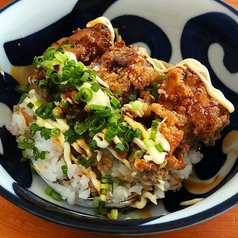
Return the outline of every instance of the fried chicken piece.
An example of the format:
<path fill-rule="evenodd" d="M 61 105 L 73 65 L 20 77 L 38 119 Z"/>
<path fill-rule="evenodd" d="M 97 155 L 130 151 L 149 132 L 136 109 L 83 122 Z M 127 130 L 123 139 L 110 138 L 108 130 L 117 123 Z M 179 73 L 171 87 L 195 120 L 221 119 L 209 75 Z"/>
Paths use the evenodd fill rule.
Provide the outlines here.
<path fill-rule="evenodd" d="M 179 126 L 185 133 L 185 141 L 191 145 L 194 139 L 199 140 L 208 145 L 214 145 L 215 141 L 220 138 L 220 131 L 229 124 L 229 111 L 224 107 L 215 99 L 209 95 L 205 86 L 197 74 L 183 68 L 177 67 L 168 72 L 166 81 L 158 88 L 166 93 L 160 95 L 158 102 L 170 111 L 174 111 L 186 119 L 183 126 Z"/>
<path fill-rule="evenodd" d="M 160 128 L 160 132 L 165 136 L 171 146 L 171 150 L 166 157 L 168 163 L 168 167 L 179 169 L 184 168 L 183 158 L 191 147 L 197 147 L 200 140 L 207 146 L 214 145 L 215 141 L 220 138 L 220 131 L 229 124 L 229 111 L 224 107 L 215 99 L 209 95 L 205 86 L 198 75 L 185 68 L 175 67 L 168 72 L 166 80 L 160 85 L 159 89 L 160 95 L 157 103 L 152 104 L 151 109 L 157 116 L 163 119 L 167 118 Z"/>
<path fill-rule="evenodd" d="M 167 162 L 167 160 L 166 160 L 161 164 L 155 164 L 155 163 L 151 161 L 147 162 L 142 158 L 143 159 L 135 159 L 134 156 L 134 152 L 138 149 L 134 147 L 135 148 L 131 148 L 131 151 L 127 159 L 129 160 L 131 168 L 131 172 L 134 173 L 134 176 L 139 178 L 143 180 L 144 182 L 148 182 L 152 184 L 157 184 L 159 180 L 163 180 L 167 177 L 168 173 L 168 169 L 166 168 Z"/>
<path fill-rule="evenodd" d="M 136 47 L 130 46 L 125 45 L 124 40 L 116 43 L 111 47 L 109 51 L 105 52 L 101 57 L 96 59 L 90 66 L 90 68 L 95 70 L 98 76 L 104 80 L 108 84 L 110 88 L 113 92 L 121 92 L 123 96 L 128 95 L 135 90 L 145 89 L 144 88 L 157 80 L 161 80 L 159 76 L 151 64 L 146 60 L 146 56 L 138 52 Z"/>
<path fill-rule="evenodd" d="M 107 26 L 99 23 L 93 27 L 85 29 L 78 29 L 74 31 L 72 36 L 62 38 L 56 42 L 50 45 L 57 48 L 60 46 L 67 44 L 74 44 L 76 47 L 65 47 L 64 50 L 69 51 L 75 54 L 78 61 L 80 61 L 87 65 L 97 57 L 101 56 L 104 52 L 108 50 L 111 45 L 111 36 L 109 30 Z M 28 79 L 33 85 L 37 85 L 39 80 L 45 78 L 45 69 L 39 70 Z"/>
<path fill-rule="evenodd" d="M 57 48 L 62 45 L 67 44 L 74 44 L 77 46 L 72 48 L 68 47 L 64 48 L 64 49 L 73 53 L 76 55 L 77 60 L 82 62 L 86 65 L 87 65 L 97 57 L 101 56 L 111 45 L 111 36 L 108 27 L 105 25 L 100 23 L 93 26 L 95 27 L 84 29 L 78 29 L 74 31 L 72 36 L 63 38 L 52 44 L 52 46 L 56 47 Z"/>

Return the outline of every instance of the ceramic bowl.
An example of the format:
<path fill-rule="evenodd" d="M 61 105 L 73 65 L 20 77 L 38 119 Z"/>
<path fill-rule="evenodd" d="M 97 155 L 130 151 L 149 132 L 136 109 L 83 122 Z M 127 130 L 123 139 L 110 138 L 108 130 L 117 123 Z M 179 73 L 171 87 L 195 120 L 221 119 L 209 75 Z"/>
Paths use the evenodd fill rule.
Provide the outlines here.
<path fill-rule="evenodd" d="M 117 234 L 147 234 L 163 232 L 178 229 L 201 222 L 219 214 L 236 205 L 238 201 L 238 159 L 238 114 L 237 109 L 230 117 L 231 123 L 222 132 L 222 137 L 216 143 L 215 147 L 201 148 L 205 158 L 194 166 L 194 173 L 179 192 L 167 192 L 165 198 L 156 205 L 149 205 L 141 211 L 134 212 L 133 216 L 137 216 L 141 218 L 128 220 L 120 219 L 115 221 L 95 216 L 92 209 L 51 200 L 44 192 L 46 185 L 42 179 L 31 171 L 29 163 L 20 163 L 21 152 L 17 148 L 15 140 L 4 127 L 4 115 L 18 100 L 19 96 L 14 89 L 16 84 L 26 82 L 27 75 L 31 69 L 32 58 L 36 55 L 40 55 L 51 43 L 64 36 L 69 36 L 77 27 L 84 28 L 87 22 L 101 15 L 106 16 L 118 30 L 127 44 L 139 44 L 147 48 L 151 56 L 175 64 L 185 58 L 195 58 L 207 67 L 210 73 L 213 85 L 222 91 L 227 98 L 238 108 L 238 12 L 224 2 L 217 0 L 182 0 L 178 1 L 168 0 L 111 0 L 105 1 L 69 0 L 65 1 L 51 0 L 22 0 L 13 2 L 0 11 L 0 22 L 1 26 L 0 37 L 0 103 L 2 107 L 0 115 L 0 195 L 20 207 L 31 213 L 50 221 L 74 228 L 98 233 Z M 201 201 L 190 206 L 181 206 L 181 201 Z"/>

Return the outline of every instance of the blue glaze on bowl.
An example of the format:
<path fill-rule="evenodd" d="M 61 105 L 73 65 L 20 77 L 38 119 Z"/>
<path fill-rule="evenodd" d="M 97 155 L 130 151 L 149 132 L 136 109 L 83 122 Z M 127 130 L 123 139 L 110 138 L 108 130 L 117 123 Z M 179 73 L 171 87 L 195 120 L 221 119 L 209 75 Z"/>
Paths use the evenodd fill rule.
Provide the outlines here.
<path fill-rule="evenodd" d="M 21 150 L 17 149 L 17 145 L 16 140 L 5 127 L 0 127 L 0 138 L 2 138 L 2 144 L 4 153 L 3 156 L 0 152 L 0 163 L 7 172 L 21 185 L 26 187 L 30 187 L 32 180 L 32 173 L 29 162 L 23 163 L 19 161 L 22 156 Z M 20 95 L 15 89 L 17 82 L 9 74 L 5 73 L 0 75 L 0 102 L 6 104 L 9 108 L 13 108 L 14 105 L 18 103 Z"/>
<path fill-rule="evenodd" d="M 198 59 L 209 69 L 214 86 L 222 90 L 226 97 L 238 108 L 238 88 L 237 84 L 238 76 L 238 12 L 221 1 L 203 0 L 178 1 L 168 0 L 161 1 L 153 0 L 148 1 L 140 0 L 117 0 L 106 1 L 68 0 L 67 7 L 59 6 L 52 14 L 51 19 L 44 19 L 39 28 L 36 20 L 37 14 L 44 15 L 48 8 L 46 6 L 53 3 L 46 0 L 36 1 L 22 0 L 16 1 L 0 11 L 0 22 L 6 22 L 2 34 L 0 31 L 0 66 L 5 72 L 7 82 L 0 76 L 0 102 L 6 103 L 10 108 L 17 102 L 19 96 L 14 90 L 16 83 L 10 76 L 11 65 L 18 66 L 23 66 L 31 64 L 33 57 L 40 54 L 53 42 L 62 37 L 70 35 L 73 30 L 85 27 L 87 22 L 99 16 L 104 15 L 109 18 L 127 44 L 140 43 L 148 48 L 152 56 L 175 64 L 184 58 L 191 57 Z M 237 175 L 238 165 L 237 160 L 225 178 L 218 186 L 206 193 L 197 195 L 187 191 L 184 186 L 179 192 L 167 192 L 165 199 L 156 206 L 149 205 L 145 210 L 145 214 L 149 212 L 152 216 L 141 219 L 125 221 L 125 220 L 114 221 L 94 216 L 92 209 L 88 209 L 77 206 L 70 206 L 65 203 L 58 203 L 49 199 L 44 193 L 45 183 L 37 176 L 32 174 L 28 163 L 20 163 L 19 159 L 21 156 L 19 150 L 11 149 L 16 147 L 15 138 L 9 134 L 5 128 L 0 128 L 0 135 L 4 149 L 4 155 L 0 155 L 0 173 L 5 174 L 6 182 L 0 181 L 0 194 L 12 202 L 26 210 L 45 219 L 74 228 L 95 232 L 111 234 L 146 234 L 157 233 L 177 229 L 198 223 L 214 216 L 236 205 L 238 200 Z M 202 148 L 205 158 L 195 166 L 196 175 L 201 179 L 208 179 L 215 175 L 225 162 L 226 157 L 221 148 L 223 139 L 231 130 L 238 130 L 238 114 L 236 110 L 230 117 L 231 123 L 222 133 L 222 138 L 216 142 L 215 147 Z M 27 16 L 28 21 L 26 23 L 14 18 L 14 14 L 23 14 L 24 8 L 27 4 L 32 7 Z M 207 198 L 198 204 L 185 208 L 180 206 L 181 201 L 199 198 Z M 8 18 L 13 18 L 13 23 L 7 22 Z M 168 215 L 160 217 L 166 211 Z M 36 22 L 34 26 L 29 19 Z M 40 9 L 38 14 L 34 9 Z M 223 191 L 230 191 L 225 195 Z M 184 12 L 185 7 L 190 9 Z"/>

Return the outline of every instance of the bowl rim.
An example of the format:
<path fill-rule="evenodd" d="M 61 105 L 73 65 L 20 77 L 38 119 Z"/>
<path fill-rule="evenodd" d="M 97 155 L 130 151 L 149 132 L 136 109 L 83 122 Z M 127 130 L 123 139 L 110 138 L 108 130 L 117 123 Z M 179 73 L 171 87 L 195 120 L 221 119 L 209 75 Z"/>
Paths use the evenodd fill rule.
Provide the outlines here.
<path fill-rule="evenodd" d="M 206 210 L 187 217 L 159 224 L 153 225 L 147 225 L 148 219 L 128 220 L 118 220 L 120 221 L 107 220 L 106 224 L 104 219 L 96 219 L 100 226 L 95 226 L 95 219 L 90 218 L 82 217 L 79 221 L 75 222 L 69 218 L 62 216 L 60 220 L 57 214 L 51 213 L 47 210 L 42 209 L 28 202 L 13 194 L 4 188 L 0 184 L 0 192 L 1 196 L 15 205 L 24 210 L 32 214 L 49 221 L 62 225 L 73 228 L 92 232 L 97 233 L 106 234 L 129 235 L 133 235 L 152 234 L 165 232 L 184 228 L 193 225 L 197 224 L 212 218 L 219 215 L 224 212 L 230 209 L 238 204 L 238 192 L 226 200 Z M 238 11 L 234 8 L 228 4 L 220 0 L 215 0 L 215 1 L 224 6 L 232 12 L 238 15 Z M 13 5 L 18 2 L 23 1 L 24 0 L 15 0 L 4 7 L 0 9 L 0 13 Z M 214 0 L 208 0 L 213 2 Z M 153 219 L 159 219 L 158 217 Z"/>
<path fill-rule="evenodd" d="M 195 214 L 190 216 L 167 222 L 156 224 L 150 224 L 149 221 L 161 219 L 157 217 L 145 219 L 115 220 L 107 219 L 105 223 L 105 219 L 101 219 L 88 217 L 83 216 L 76 220 L 63 216 L 61 216 L 59 220 L 59 215 L 51 212 L 40 207 L 30 203 L 11 193 L 5 189 L 0 185 L 0 192 L 2 197 L 13 204 L 27 212 L 48 221 L 61 225 L 75 229 L 82 230 L 95 233 L 113 235 L 137 235 L 156 234 L 180 229 L 188 227 L 192 225 L 196 225 L 219 215 L 223 213 L 232 208 L 238 204 L 238 192 L 231 197 L 219 204 L 204 211 Z M 13 187 L 17 183 L 13 182 Z M 95 226 L 95 221 L 97 221 L 97 226 Z M 55 206 L 59 207 L 58 205 Z"/>

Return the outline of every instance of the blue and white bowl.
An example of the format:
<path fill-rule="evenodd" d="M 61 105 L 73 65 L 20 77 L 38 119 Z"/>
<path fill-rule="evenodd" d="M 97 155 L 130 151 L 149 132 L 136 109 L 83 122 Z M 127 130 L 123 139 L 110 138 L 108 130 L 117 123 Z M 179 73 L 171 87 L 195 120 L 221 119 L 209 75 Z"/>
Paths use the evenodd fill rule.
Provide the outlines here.
<path fill-rule="evenodd" d="M 194 175 L 186 182 L 181 190 L 177 192 L 167 192 L 165 199 L 161 200 L 157 206 L 149 205 L 140 212 L 134 212 L 133 216 L 140 216 L 140 219 L 125 220 L 124 218 L 114 221 L 96 217 L 91 209 L 79 206 L 71 206 L 63 202 L 57 202 L 49 198 L 44 192 L 46 184 L 40 177 L 32 173 L 30 165 L 19 161 L 21 154 L 16 145 L 15 138 L 3 127 L 5 116 L 13 105 L 17 103 L 19 96 L 14 89 L 16 84 L 25 80 L 34 56 L 39 55 L 53 42 L 62 37 L 69 36 L 77 27 L 84 28 L 87 22 L 99 16 L 104 15 L 110 19 L 114 27 L 119 29 L 120 34 L 127 44 L 139 44 L 147 48 L 151 56 L 175 64 L 185 58 L 195 58 L 207 67 L 210 72 L 213 85 L 221 90 L 237 109 L 238 100 L 238 12 L 224 2 L 217 0 L 182 0 L 178 1 L 168 0 L 113 0 L 107 1 L 97 0 L 93 1 L 81 0 L 22 0 L 13 2 L 0 11 L 0 107 L 0 195 L 20 207 L 31 213 L 51 221 L 74 228 L 95 232 L 113 234 L 145 234 L 156 233 L 178 229 L 201 222 L 219 214 L 236 205 L 238 201 L 238 119 L 238 110 L 231 114 L 231 124 L 223 130 L 222 135 L 214 147 L 202 148 L 204 159 L 194 167 Z M 201 201 L 191 206 L 181 206 L 181 202 L 186 201 Z"/>

